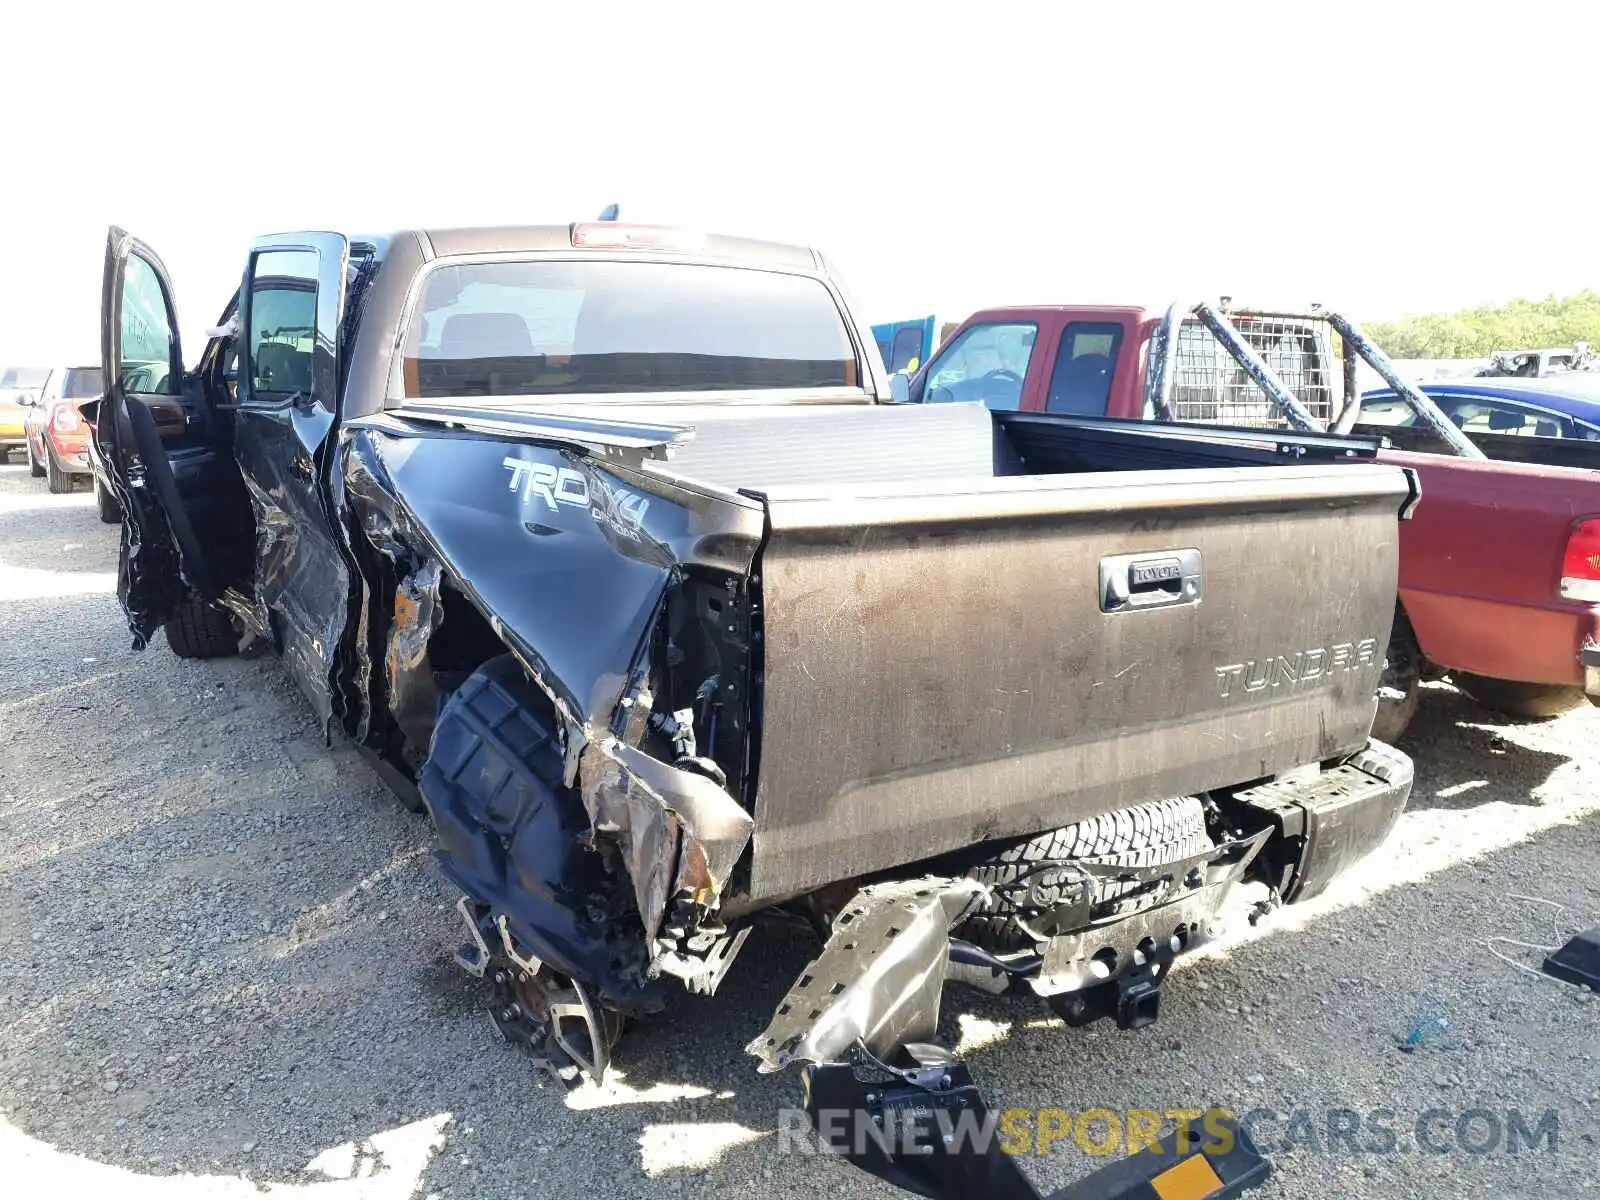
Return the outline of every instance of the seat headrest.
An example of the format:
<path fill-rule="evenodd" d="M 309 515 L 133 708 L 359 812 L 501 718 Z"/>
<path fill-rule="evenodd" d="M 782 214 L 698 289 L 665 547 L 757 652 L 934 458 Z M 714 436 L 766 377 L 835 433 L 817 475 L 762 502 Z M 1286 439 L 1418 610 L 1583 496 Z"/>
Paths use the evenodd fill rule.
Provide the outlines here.
<path fill-rule="evenodd" d="M 297 392 L 310 393 L 313 385 L 312 357 L 310 351 L 303 351 L 292 345 L 274 342 L 264 342 L 257 349 L 255 355 L 255 371 L 257 378 L 263 382 L 265 390 L 288 393 Z"/>
<path fill-rule="evenodd" d="M 446 319 L 440 335 L 438 357 L 458 359 L 527 356 L 535 354 L 532 339 L 524 319 L 515 313 L 490 312 L 453 314 Z"/>

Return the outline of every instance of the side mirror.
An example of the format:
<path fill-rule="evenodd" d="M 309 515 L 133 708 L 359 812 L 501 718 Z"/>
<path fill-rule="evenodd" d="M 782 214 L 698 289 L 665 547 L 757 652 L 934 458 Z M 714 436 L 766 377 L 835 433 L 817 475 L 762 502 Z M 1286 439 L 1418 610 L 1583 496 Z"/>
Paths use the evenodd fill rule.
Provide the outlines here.
<path fill-rule="evenodd" d="M 908 403 L 910 399 L 909 386 L 909 377 L 904 369 L 893 373 L 890 379 L 891 401 L 896 404 Z"/>

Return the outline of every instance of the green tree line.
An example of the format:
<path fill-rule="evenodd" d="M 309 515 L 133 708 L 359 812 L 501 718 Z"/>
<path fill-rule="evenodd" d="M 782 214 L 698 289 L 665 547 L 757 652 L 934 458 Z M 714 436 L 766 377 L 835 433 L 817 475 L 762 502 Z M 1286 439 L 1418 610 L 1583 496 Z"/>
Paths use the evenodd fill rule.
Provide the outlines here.
<path fill-rule="evenodd" d="M 1600 351 L 1600 293 L 1588 290 L 1566 297 L 1552 296 L 1542 300 L 1517 299 L 1502 305 L 1466 309 L 1450 313 L 1403 317 L 1393 321 L 1365 324 L 1365 331 L 1393 358 L 1483 358 L 1495 350 L 1558 347 L 1585 340 Z"/>

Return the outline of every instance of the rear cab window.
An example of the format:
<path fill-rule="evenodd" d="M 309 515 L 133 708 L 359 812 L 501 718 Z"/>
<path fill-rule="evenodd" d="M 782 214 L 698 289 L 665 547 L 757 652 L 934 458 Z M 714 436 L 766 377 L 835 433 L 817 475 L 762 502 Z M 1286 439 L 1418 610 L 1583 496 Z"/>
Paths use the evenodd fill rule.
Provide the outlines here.
<path fill-rule="evenodd" d="M 742 392 L 796 389 L 858 389 L 863 386 L 855 346 L 831 292 L 818 278 L 764 269 L 680 262 L 557 259 L 445 263 L 428 271 L 407 332 L 403 360 L 403 399 Z"/>

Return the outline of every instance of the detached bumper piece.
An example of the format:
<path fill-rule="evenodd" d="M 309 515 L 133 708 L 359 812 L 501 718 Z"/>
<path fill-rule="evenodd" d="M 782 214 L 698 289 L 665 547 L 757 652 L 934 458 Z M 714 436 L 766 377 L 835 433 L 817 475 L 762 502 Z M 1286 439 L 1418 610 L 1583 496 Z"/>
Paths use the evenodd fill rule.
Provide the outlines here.
<path fill-rule="evenodd" d="M 1573 936 L 1564 946 L 1546 957 L 1542 966 L 1543 972 L 1551 977 L 1600 992 L 1600 926 Z"/>
<path fill-rule="evenodd" d="M 1231 800 L 1255 810 L 1274 822 L 1278 834 L 1269 853 L 1282 858 L 1272 865 L 1285 903 L 1307 900 L 1321 893 L 1334 879 L 1381 845 L 1391 832 L 1407 802 L 1413 784 L 1413 766 L 1408 756 L 1382 743 L 1370 740 L 1366 748 L 1337 766 L 1305 779 L 1287 778 L 1235 792 Z"/>
<path fill-rule="evenodd" d="M 856 1166 L 911 1193 L 939 1200 L 1166 1200 L 1209 1200 L 1237 1196 L 1267 1180 L 1272 1170 L 1241 1129 L 1231 1124 L 1213 1125 L 1206 1138 L 1191 1129 L 1172 1133 L 1156 1147 L 1121 1158 L 1054 1193 L 1040 1193 L 1022 1172 L 1018 1158 L 1005 1150 L 996 1120 L 973 1084 L 968 1068 L 935 1045 L 909 1044 L 904 1050 L 913 1065 L 895 1070 L 862 1052 L 854 1062 L 833 1062 L 806 1067 L 802 1074 L 808 1118 L 823 1143 Z"/>

